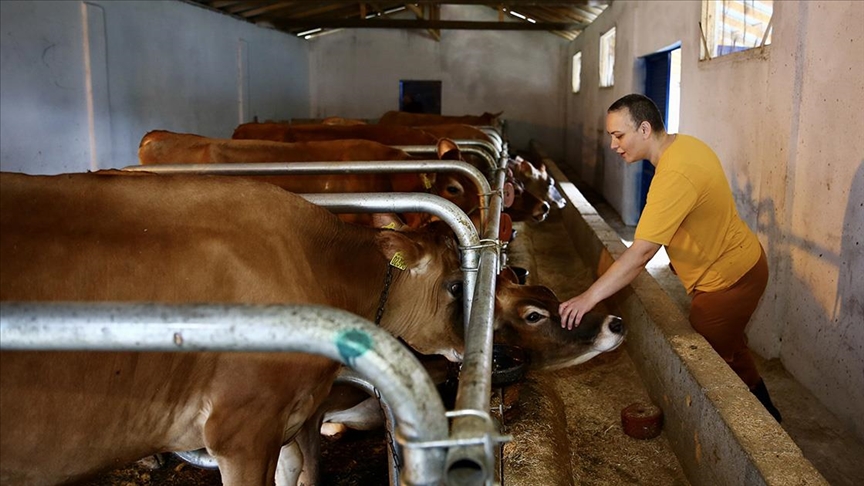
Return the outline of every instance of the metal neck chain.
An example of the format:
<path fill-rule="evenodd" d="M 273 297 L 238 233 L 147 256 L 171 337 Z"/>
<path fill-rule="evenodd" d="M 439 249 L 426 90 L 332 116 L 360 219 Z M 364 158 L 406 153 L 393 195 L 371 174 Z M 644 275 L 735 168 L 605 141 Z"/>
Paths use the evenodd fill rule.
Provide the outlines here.
<path fill-rule="evenodd" d="M 379 305 L 376 313 L 375 324 L 379 326 L 384 313 L 386 303 L 388 298 L 390 286 L 392 282 L 392 270 L 393 266 L 388 263 L 384 283 L 384 287 L 381 294 L 379 301 Z"/>

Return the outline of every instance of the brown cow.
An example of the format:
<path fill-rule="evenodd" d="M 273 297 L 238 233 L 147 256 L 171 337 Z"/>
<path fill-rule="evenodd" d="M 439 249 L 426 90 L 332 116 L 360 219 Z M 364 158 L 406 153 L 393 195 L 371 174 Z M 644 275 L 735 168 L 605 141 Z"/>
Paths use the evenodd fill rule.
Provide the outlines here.
<path fill-rule="evenodd" d="M 409 127 L 396 126 L 386 127 L 375 125 L 345 125 L 303 124 L 299 125 L 280 123 L 246 123 L 238 126 L 233 132 L 232 139 L 242 139 L 267 140 L 281 142 L 300 142 L 323 141 L 354 139 L 368 140 L 391 146 L 410 145 L 437 145 L 439 138 L 456 138 L 454 137 L 440 137 L 427 132 Z"/>
<path fill-rule="evenodd" d="M 399 126 L 364 125 L 360 126 L 332 126 L 317 124 L 294 125 L 285 123 L 246 123 L 238 126 L 235 130 L 232 138 L 242 140 L 263 140 L 292 143 L 318 141 L 348 140 L 352 139 L 369 140 L 388 145 L 435 145 L 442 139 L 477 140 L 492 142 L 486 134 L 472 126 L 459 124 L 436 125 L 416 128 Z M 511 207 L 505 209 L 513 221 L 523 221 L 540 222 L 545 220 L 549 213 L 550 208 L 549 204 L 538 198 L 534 192 L 525 192 L 525 181 L 511 181 L 515 187 L 515 200 Z M 472 182 L 460 174 L 439 174 L 436 180 L 437 193 L 459 205 L 465 210 L 469 211 L 474 207 L 467 203 L 477 193 Z M 457 155 L 487 174 L 491 173 L 485 159 L 478 159 L 467 153 Z M 411 226 L 416 226 L 418 219 L 410 220 Z M 532 183 L 531 187 L 539 187 L 537 183 Z"/>
<path fill-rule="evenodd" d="M 287 143 L 259 140 L 214 139 L 192 134 L 181 134 L 160 130 L 146 133 L 139 146 L 139 162 L 143 165 L 185 163 L 189 164 L 277 162 L 418 160 L 405 152 L 373 141 L 352 139 L 345 140 Z M 253 176 L 277 185 L 290 192 L 303 193 L 386 192 L 430 192 L 450 200 L 468 214 L 480 204 L 476 186 L 464 183 L 462 178 L 438 177 L 434 174 L 336 174 L 319 176 L 309 175 Z M 460 155 L 455 144 L 449 140 L 439 140 L 438 145 L 438 156 L 443 159 L 458 159 Z M 407 223 L 416 228 L 428 221 L 429 215 L 412 214 L 405 217 Z M 343 220 L 371 224 L 371 215 L 339 215 Z"/>
<path fill-rule="evenodd" d="M 580 326 L 570 331 L 562 328 L 558 308 L 560 301 L 551 289 L 537 285 L 520 285 L 516 276 L 509 267 L 505 267 L 496 280 L 496 298 L 494 320 L 495 331 L 494 342 L 521 346 L 528 356 L 528 366 L 533 369 L 554 370 L 583 363 L 600 354 L 616 349 L 624 341 L 625 329 L 620 318 L 596 312 L 588 313 Z M 338 435 L 346 429 L 371 430 L 385 425 L 377 398 L 369 398 L 366 393 L 350 385 L 337 384 L 319 410 L 315 421 L 309 422 L 310 426 L 323 421 L 322 432 L 328 435 Z M 440 384 L 447 378 L 447 367 L 439 357 L 426 357 L 421 360 L 434 381 Z M 320 447 L 318 434 L 308 433 L 303 443 L 303 457 L 318 457 Z M 308 465 L 307 471 L 301 478 L 308 484 L 317 484 L 318 465 L 316 461 Z M 286 473 L 286 484 L 294 484 L 296 480 Z"/>
<path fill-rule="evenodd" d="M 400 251 L 408 269 L 394 273 L 381 324 L 420 351 L 459 359 L 462 352 L 461 274 L 457 246 L 449 229 L 433 224 L 421 230 L 404 233 L 345 224 L 326 210 L 269 184 L 233 177 L 80 174 L 56 176 L 29 176 L 0 172 L 0 301 L 113 301 L 179 303 L 320 304 L 341 308 L 370 320 L 376 316 L 390 259 Z M 327 395 L 339 365 L 325 358 L 295 353 L 187 353 L 37 352 L 0 352 L 0 484 L 51 484 L 79 479 L 94 471 L 163 451 L 205 448 L 218 459 L 225 485 L 271 485 L 282 445 L 291 440 Z"/>
<path fill-rule="evenodd" d="M 463 124 L 477 126 L 496 126 L 498 122 L 498 118 L 503 112 L 492 114 L 485 111 L 483 115 L 477 116 L 472 115 L 454 116 L 402 112 L 400 111 L 388 111 L 379 119 L 378 124 L 385 125 L 422 126 L 445 124 Z"/>

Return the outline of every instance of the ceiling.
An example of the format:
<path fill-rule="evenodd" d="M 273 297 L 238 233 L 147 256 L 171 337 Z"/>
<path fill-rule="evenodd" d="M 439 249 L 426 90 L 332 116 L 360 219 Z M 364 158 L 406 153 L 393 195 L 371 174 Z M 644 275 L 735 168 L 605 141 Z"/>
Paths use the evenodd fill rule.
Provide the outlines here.
<path fill-rule="evenodd" d="M 246 21 L 308 39 L 343 29 L 356 28 L 377 28 L 420 29 L 438 41 L 442 30 L 454 29 L 471 30 L 524 30 L 545 31 L 572 40 L 605 9 L 612 0 L 496 0 L 459 0 L 450 1 L 422 0 L 409 3 L 393 1 L 317 0 L 283 1 L 273 0 L 185 0 L 190 3 L 218 11 Z M 475 5 L 498 11 L 498 21 L 483 21 L 450 19 L 442 20 L 440 14 L 442 5 Z"/>

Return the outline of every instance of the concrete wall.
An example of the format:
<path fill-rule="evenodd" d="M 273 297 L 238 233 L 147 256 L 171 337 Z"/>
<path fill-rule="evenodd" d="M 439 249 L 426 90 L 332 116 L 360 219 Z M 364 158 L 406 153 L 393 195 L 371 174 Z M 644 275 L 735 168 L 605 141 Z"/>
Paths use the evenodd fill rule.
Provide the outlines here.
<path fill-rule="evenodd" d="M 262 119 L 308 116 L 309 80 L 307 47 L 304 41 L 185 3 L 154 1 L 95 2 L 5 1 L 0 3 L 0 169 L 36 174 L 80 171 L 137 164 L 137 148 L 142 136 L 152 129 L 162 129 L 228 138 L 237 124 L 257 116 Z"/>
<path fill-rule="evenodd" d="M 440 43 L 433 39 L 425 30 L 404 30 L 353 29 L 322 36 L 311 42 L 312 110 L 315 117 L 338 116 L 361 118 L 377 118 L 387 111 L 399 109 L 399 80 L 442 80 L 442 115 L 477 114 L 502 111 L 507 123 L 512 148 L 526 148 L 531 137 L 540 140 L 553 156 L 562 155 L 564 99 L 568 67 L 559 63 L 568 44 L 566 39 L 543 32 L 442 30 Z M 498 20 L 496 12 L 486 7 L 444 5 L 441 10 L 441 20 Z"/>
<path fill-rule="evenodd" d="M 789 371 L 863 438 L 864 426 L 864 300 L 864 158 L 864 122 L 860 107 L 864 101 L 864 38 L 859 27 L 864 21 L 864 3 L 853 1 L 775 2 L 773 45 L 762 50 L 745 52 L 708 61 L 699 62 L 700 1 L 639 2 L 615 1 L 568 49 L 565 61 L 581 50 L 583 58 L 582 93 L 568 95 L 566 161 L 619 211 L 629 224 L 635 224 L 636 167 L 628 167 L 609 149 L 603 121 L 606 108 L 622 95 L 643 90 L 638 58 L 682 41 L 681 115 L 680 132 L 695 135 L 713 147 L 722 160 L 742 216 L 757 233 L 768 255 L 771 272 L 769 287 L 748 329 L 751 348 L 767 358 L 779 357 Z M 599 36 L 613 25 L 618 27 L 614 88 L 598 88 L 597 65 Z"/>

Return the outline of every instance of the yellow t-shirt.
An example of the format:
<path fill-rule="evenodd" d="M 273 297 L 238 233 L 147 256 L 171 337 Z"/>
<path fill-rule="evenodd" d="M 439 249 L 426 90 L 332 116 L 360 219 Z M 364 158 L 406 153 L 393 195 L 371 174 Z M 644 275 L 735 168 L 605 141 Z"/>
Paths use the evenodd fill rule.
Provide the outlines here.
<path fill-rule="evenodd" d="M 664 245 L 677 274 L 688 292 L 721 290 L 730 287 L 757 263 L 762 251 L 757 237 L 739 217 L 729 185 L 718 158 L 711 148 L 696 138 L 679 134 L 659 159 L 647 197 L 647 202 L 635 232 L 635 238 Z"/>

